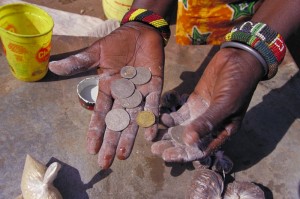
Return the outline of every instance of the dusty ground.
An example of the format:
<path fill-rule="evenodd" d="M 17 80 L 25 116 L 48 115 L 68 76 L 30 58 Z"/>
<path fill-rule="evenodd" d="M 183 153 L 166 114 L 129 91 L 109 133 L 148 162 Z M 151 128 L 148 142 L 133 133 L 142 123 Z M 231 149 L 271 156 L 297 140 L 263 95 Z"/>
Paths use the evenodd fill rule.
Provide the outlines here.
<path fill-rule="evenodd" d="M 98 17 L 102 19 L 105 19 L 105 15 L 103 14 L 102 5 L 102 1 L 100 0 L 25 0 L 26 2 L 33 3 L 40 5 L 46 6 L 50 8 L 58 9 L 69 12 L 79 14 L 90 15 L 88 16 Z"/>
<path fill-rule="evenodd" d="M 149 149 L 151 144 L 143 139 L 143 131 L 140 129 L 132 154 L 128 160 L 124 161 L 116 160 L 110 170 L 100 172 L 96 162 L 98 157 L 89 155 L 85 152 L 85 134 L 91 113 L 80 106 L 77 99 L 76 90 L 77 83 L 84 78 L 95 73 L 90 73 L 68 78 L 57 77 L 49 73 L 43 81 L 35 83 L 26 83 L 18 81 L 11 75 L 2 50 L 0 50 L 1 84 L 0 96 L 2 101 L 0 105 L 0 152 L 0 198 L 13 198 L 20 193 L 20 182 L 26 153 L 28 153 L 46 165 L 54 161 L 60 162 L 63 166 L 55 183 L 63 195 L 65 199 L 85 199 L 110 198 L 114 199 L 125 198 L 182 199 L 194 170 L 190 164 L 166 164 L 159 158 L 152 155 Z M 297 66 L 292 57 L 288 54 L 277 76 L 273 79 L 259 84 L 252 100 L 241 130 L 223 147 L 235 163 L 234 173 L 229 177 L 234 177 L 238 180 L 251 181 L 257 183 L 263 188 L 268 199 L 286 198 L 291 199 L 299 198 L 300 166 L 300 119 L 300 77 Z M 197 47 L 193 46 L 185 47 L 176 45 L 172 37 L 170 42 L 166 48 L 166 61 L 164 90 L 174 89 L 180 92 L 190 92 L 203 72 L 203 68 L 217 50 L 210 46 Z M 74 13 L 88 15 L 105 19 L 100 0 L 26 0 L 28 2 Z M 90 45 L 95 39 L 63 36 L 54 36 L 52 60 L 62 57 L 64 53 L 73 51 Z M 299 60 L 300 47 L 299 38 L 296 33 L 290 44 L 295 60 Z"/>

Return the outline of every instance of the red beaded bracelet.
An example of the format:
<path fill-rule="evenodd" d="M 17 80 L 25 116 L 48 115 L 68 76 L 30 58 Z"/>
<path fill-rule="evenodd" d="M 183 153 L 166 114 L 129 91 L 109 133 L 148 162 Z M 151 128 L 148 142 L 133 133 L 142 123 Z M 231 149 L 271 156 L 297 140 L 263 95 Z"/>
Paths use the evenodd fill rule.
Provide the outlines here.
<path fill-rule="evenodd" d="M 145 9 L 131 9 L 126 13 L 121 21 L 121 25 L 122 25 L 128 22 L 133 21 L 141 22 L 152 26 L 153 27 L 154 27 L 160 32 L 162 37 L 163 37 L 164 42 L 164 46 L 166 46 L 171 34 L 171 32 L 168 24 L 166 20 L 157 14 L 152 11 Z"/>

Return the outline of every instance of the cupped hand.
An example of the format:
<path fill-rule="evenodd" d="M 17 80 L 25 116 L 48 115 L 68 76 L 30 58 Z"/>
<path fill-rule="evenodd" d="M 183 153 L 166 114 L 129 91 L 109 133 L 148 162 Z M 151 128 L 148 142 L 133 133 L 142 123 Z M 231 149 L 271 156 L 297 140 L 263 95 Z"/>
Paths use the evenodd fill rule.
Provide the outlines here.
<path fill-rule="evenodd" d="M 87 149 L 89 153 L 94 154 L 98 153 L 98 164 L 102 169 L 106 169 L 110 167 L 116 155 L 120 159 L 124 159 L 128 158 L 132 150 L 138 128 L 138 126 L 135 120 L 137 113 L 143 109 L 151 111 L 158 117 L 159 112 L 158 107 L 162 88 L 164 59 L 163 40 L 159 33 L 153 28 L 147 25 L 136 22 L 130 22 L 117 29 L 105 37 L 100 39 L 84 51 L 78 54 L 59 61 L 51 62 L 49 65 L 50 70 L 56 74 L 61 75 L 73 75 L 93 68 L 98 67 L 99 81 L 99 88 L 98 95 L 92 115 L 87 133 Z M 151 71 L 152 77 L 150 81 L 146 84 L 135 87 L 142 93 L 144 100 L 138 107 L 125 110 L 129 113 L 131 121 L 127 128 L 120 132 L 116 132 L 106 128 L 105 119 L 106 114 L 113 108 L 122 108 L 117 102 L 111 92 L 110 86 L 113 81 L 120 78 L 120 69 L 125 66 L 146 67 Z M 156 136 L 157 128 L 157 123 L 152 126 L 145 129 L 145 138 L 150 141 Z"/>
<path fill-rule="evenodd" d="M 162 157 L 166 162 L 186 162 L 204 158 L 211 155 L 233 134 L 237 132 L 240 126 L 258 82 L 262 79 L 263 73 L 262 67 L 255 57 L 245 51 L 232 48 L 225 48 L 217 52 L 208 65 L 198 83 L 186 102 L 178 111 L 161 115 L 161 122 L 168 127 L 167 131 L 162 140 L 154 143 L 151 148 L 153 153 Z M 177 133 L 174 137 L 175 130 Z"/>

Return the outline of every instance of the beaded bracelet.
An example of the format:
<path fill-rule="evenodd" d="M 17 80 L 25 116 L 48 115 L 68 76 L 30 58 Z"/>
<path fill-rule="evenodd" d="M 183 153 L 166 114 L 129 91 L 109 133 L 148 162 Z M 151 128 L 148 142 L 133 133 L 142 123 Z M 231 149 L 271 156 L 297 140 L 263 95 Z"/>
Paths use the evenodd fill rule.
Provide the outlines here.
<path fill-rule="evenodd" d="M 131 9 L 126 13 L 121 21 L 121 25 L 131 21 L 135 21 L 144 23 L 150 25 L 155 28 L 159 31 L 164 41 L 164 46 L 166 46 L 171 34 L 171 32 L 168 24 L 166 20 L 157 14 L 152 11 L 144 9 Z"/>
<path fill-rule="evenodd" d="M 267 64 L 267 73 L 264 79 L 270 79 L 275 76 L 277 72 L 279 64 L 283 61 L 286 51 L 286 46 L 282 37 L 282 36 L 273 30 L 265 24 L 261 23 L 257 23 L 249 21 L 233 28 L 230 33 L 225 36 L 225 41 L 233 41 L 242 43 L 248 45 L 254 49 L 263 57 Z"/>

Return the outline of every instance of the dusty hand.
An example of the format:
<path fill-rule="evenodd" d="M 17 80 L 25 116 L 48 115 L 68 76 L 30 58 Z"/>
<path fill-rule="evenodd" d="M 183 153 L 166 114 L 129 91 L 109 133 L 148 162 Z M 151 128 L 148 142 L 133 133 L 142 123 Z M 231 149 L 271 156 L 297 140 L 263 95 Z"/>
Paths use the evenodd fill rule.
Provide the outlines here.
<path fill-rule="evenodd" d="M 151 149 L 154 154 L 162 156 L 165 161 L 172 162 L 185 162 L 203 158 L 208 156 L 217 149 L 233 134 L 238 131 L 253 94 L 259 81 L 262 77 L 262 69 L 258 61 L 251 55 L 244 51 L 231 48 L 226 49 L 222 49 L 216 54 L 208 65 L 203 75 L 185 104 L 176 112 L 161 115 L 161 122 L 170 128 L 162 140 L 153 144 Z M 177 136 L 181 143 L 172 138 L 172 132 L 173 128 L 182 128 L 181 134 Z"/>
<path fill-rule="evenodd" d="M 159 100 L 162 88 L 163 75 L 164 55 L 162 38 L 157 31 L 150 27 L 141 23 L 131 22 L 122 26 L 107 36 L 94 43 L 93 45 L 83 52 L 60 61 L 50 63 L 49 67 L 51 71 L 59 75 L 71 75 L 88 70 L 92 68 L 99 67 L 99 91 L 87 134 L 87 148 L 89 153 L 94 154 L 98 153 L 98 163 L 101 168 L 106 169 L 110 167 L 116 154 L 119 159 L 124 159 L 128 158 L 131 152 L 138 128 L 135 119 L 137 112 L 144 109 L 152 111 L 158 117 L 158 112 Z M 104 120 L 107 113 L 113 108 L 120 108 L 120 104 L 116 103 L 111 93 L 110 86 L 113 81 L 120 78 L 120 69 L 124 66 L 145 67 L 151 71 L 152 77 L 148 83 L 137 87 L 144 97 L 144 102 L 139 106 L 135 108 L 127 110 L 131 119 L 129 126 L 121 132 L 115 132 L 106 128 Z M 157 128 L 157 123 L 145 130 L 145 136 L 147 140 L 151 140 L 156 136 Z"/>

